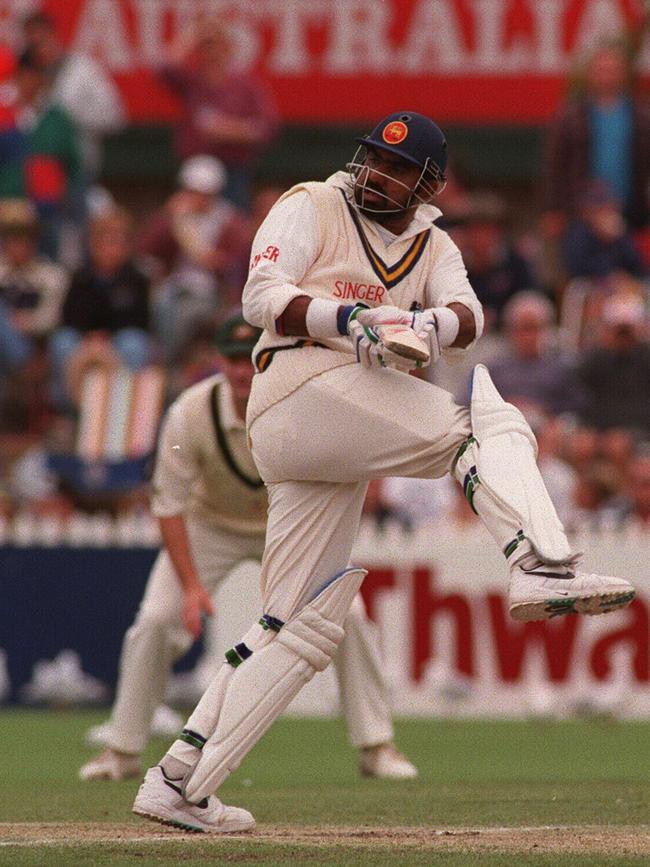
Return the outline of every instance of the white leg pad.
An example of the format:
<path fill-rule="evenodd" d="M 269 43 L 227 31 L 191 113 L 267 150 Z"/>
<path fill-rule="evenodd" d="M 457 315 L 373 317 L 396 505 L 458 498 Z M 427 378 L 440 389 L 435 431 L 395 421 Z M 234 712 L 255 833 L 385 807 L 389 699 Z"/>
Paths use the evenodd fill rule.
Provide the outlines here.
<path fill-rule="evenodd" d="M 184 784 L 183 795 L 189 802 L 198 803 L 216 790 L 230 773 L 237 768 L 245 756 L 300 690 L 315 674 L 329 665 L 344 634 L 342 626 L 350 606 L 366 575 L 365 569 L 350 569 L 337 576 L 284 625 L 273 641 L 252 655 L 234 671 L 227 684 L 215 731 L 203 748 L 200 760 Z"/>
<path fill-rule="evenodd" d="M 477 484 L 485 489 L 500 510 L 511 516 L 518 523 L 541 561 L 550 564 L 566 563 L 571 557 L 571 549 L 564 530 L 549 496 L 536 463 L 537 445 L 534 435 L 522 413 L 513 405 L 503 400 L 484 365 L 477 365 L 474 370 L 470 408 L 473 434 L 479 444 L 472 443 L 463 457 L 464 468 L 474 463 L 478 477 Z"/>
<path fill-rule="evenodd" d="M 230 681 L 234 675 L 236 670 L 231 664 L 224 663 L 218 670 L 188 720 L 185 727 L 191 731 L 200 733 L 203 737 L 208 738 L 215 732 L 221 710 Z M 260 624 L 256 622 L 242 638 L 242 643 L 255 653 L 257 652 L 276 637 L 275 633 L 269 630 L 264 630 Z"/>

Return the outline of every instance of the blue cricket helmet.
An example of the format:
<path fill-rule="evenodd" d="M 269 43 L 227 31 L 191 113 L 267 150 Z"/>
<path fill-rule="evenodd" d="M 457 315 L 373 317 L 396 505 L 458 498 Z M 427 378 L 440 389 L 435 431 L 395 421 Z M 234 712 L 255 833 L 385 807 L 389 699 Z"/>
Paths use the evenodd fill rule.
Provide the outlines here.
<path fill-rule="evenodd" d="M 444 134 L 438 125 L 428 117 L 412 111 L 398 111 L 382 119 L 368 136 L 357 138 L 358 144 L 369 145 L 394 153 L 423 169 L 435 167 L 441 179 L 443 179 L 447 163 L 447 144 Z"/>
<path fill-rule="evenodd" d="M 441 130 L 430 118 L 412 111 L 398 111 L 382 119 L 369 135 L 355 139 L 359 146 L 351 162 L 347 164 L 354 201 L 361 210 L 367 213 L 397 213 L 408 209 L 414 205 L 428 203 L 444 189 L 446 183 L 445 172 L 447 164 L 447 142 Z M 366 193 L 371 190 L 376 197 L 378 190 L 369 185 L 370 172 L 366 166 L 368 148 L 374 148 L 395 154 L 420 169 L 420 176 L 412 187 L 402 184 L 410 193 L 403 203 L 383 193 L 379 193 L 391 207 L 371 205 L 366 198 Z M 373 169 L 373 174 L 387 174 Z"/>

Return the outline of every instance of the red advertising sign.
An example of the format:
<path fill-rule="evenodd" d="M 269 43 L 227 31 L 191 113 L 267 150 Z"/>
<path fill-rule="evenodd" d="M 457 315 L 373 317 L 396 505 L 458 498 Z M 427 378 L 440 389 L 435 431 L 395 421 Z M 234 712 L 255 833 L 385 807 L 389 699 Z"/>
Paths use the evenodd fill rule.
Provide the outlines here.
<path fill-rule="evenodd" d="M 419 567 L 408 571 L 409 607 L 407 614 L 412 625 L 412 632 L 409 636 L 409 674 L 414 681 L 421 681 L 437 645 L 437 633 L 444 622 L 452 627 L 446 631 L 444 650 L 458 673 L 471 678 L 477 677 L 479 666 L 479 649 L 491 648 L 492 680 L 510 684 L 525 679 L 525 661 L 528 653 L 543 657 L 548 680 L 557 683 L 573 679 L 579 666 L 585 666 L 595 681 L 604 681 L 610 676 L 613 656 L 618 646 L 624 646 L 630 655 L 630 673 L 634 680 L 646 684 L 650 679 L 650 664 L 648 656 L 650 645 L 648 601 L 638 598 L 622 615 L 622 620 L 613 618 L 596 623 L 597 631 L 593 632 L 587 618 L 571 617 L 524 623 L 513 621 L 507 611 L 507 600 L 501 592 L 478 593 L 458 586 L 450 590 L 440 588 L 431 569 Z M 371 567 L 361 590 L 369 615 L 376 618 L 376 599 L 382 593 L 394 591 L 398 585 L 397 569 Z"/>
<path fill-rule="evenodd" d="M 372 119 L 399 106 L 428 113 L 443 122 L 532 123 L 544 121 L 553 111 L 575 60 L 601 38 L 624 32 L 642 35 L 644 0 L 384 0 L 69 0 L 45 0 L 44 5 L 56 18 L 69 46 L 95 54 L 109 67 L 122 89 L 133 121 L 169 120 L 176 115 L 174 98 L 156 76 L 155 69 L 165 56 L 166 47 L 179 33 L 198 26 L 205 14 L 222 16 L 231 26 L 241 66 L 256 70 L 270 85 L 287 121 L 337 123 Z M 18 44 L 20 18 L 35 5 L 31 0 L 0 0 L 0 31 L 11 44 Z M 639 63 L 642 74 L 650 77 L 650 44 L 641 44 Z"/>

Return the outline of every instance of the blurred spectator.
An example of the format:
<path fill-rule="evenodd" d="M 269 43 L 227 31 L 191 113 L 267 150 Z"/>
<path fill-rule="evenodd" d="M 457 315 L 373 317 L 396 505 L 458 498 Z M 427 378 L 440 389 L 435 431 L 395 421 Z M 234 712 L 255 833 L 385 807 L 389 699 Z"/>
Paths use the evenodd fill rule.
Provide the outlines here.
<path fill-rule="evenodd" d="M 37 206 L 41 228 L 39 246 L 42 252 L 54 259 L 58 258 L 64 221 L 71 214 L 74 200 L 80 190 L 80 167 L 77 134 L 74 124 L 62 108 L 49 104 L 47 100 L 47 77 L 32 51 L 26 51 L 20 57 L 13 80 L 13 86 L 0 91 L 0 198 L 15 197 L 27 197 Z"/>
<path fill-rule="evenodd" d="M 573 507 L 569 527 L 573 531 L 586 528 L 596 531 L 604 527 L 616 525 L 619 521 L 618 516 L 620 509 L 620 497 L 623 485 L 623 478 L 608 461 L 598 458 L 586 471 L 577 475 L 573 492 Z"/>
<path fill-rule="evenodd" d="M 562 437 L 561 454 L 575 471 L 579 473 L 585 473 L 599 454 L 600 436 L 598 432 L 592 428 L 579 425 L 575 416 L 568 416 L 562 431 Z"/>
<path fill-rule="evenodd" d="M 98 177 L 102 165 L 101 139 L 103 135 L 119 130 L 125 124 L 126 116 L 120 93 L 113 79 L 92 56 L 76 51 L 67 52 L 57 34 L 56 25 L 52 17 L 43 12 L 34 12 L 23 20 L 23 32 L 24 46 L 33 52 L 37 62 L 44 67 L 48 81 L 48 98 L 51 103 L 63 107 L 79 128 L 82 161 L 86 183 L 90 183 Z"/>
<path fill-rule="evenodd" d="M 6 414 L 7 410 L 6 402 L 12 391 L 13 376 L 20 374 L 21 370 L 25 367 L 33 356 L 34 347 L 31 340 L 21 333 L 13 323 L 11 312 L 0 298 L 0 419 Z"/>
<path fill-rule="evenodd" d="M 628 522 L 638 523 L 645 528 L 650 527 L 650 443 L 641 444 L 630 461 L 626 478 L 625 495 L 625 502 L 621 511 L 622 519 Z"/>
<path fill-rule="evenodd" d="M 182 159 L 197 154 L 210 154 L 222 160 L 227 170 L 227 184 L 224 195 L 245 210 L 250 206 L 251 185 L 259 155 L 275 136 L 278 125 L 277 112 L 273 98 L 262 82 L 252 75 L 236 69 L 233 40 L 227 27 L 222 21 L 210 20 L 199 24 L 197 33 L 184 33 L 170 50 L 167 61 L 159 70 L 162 78 L 180 98 L 182 114 L 177 126 L 175 144 L 177 156 Z"/>
<path fill-rule="evenodd" d="M 460 245 L 470 282 L 484 308 L 486 319 L 500 327 L 502 310 L 510 298 L 520 290 L 537 288 L 531 264 L 517 248 L 508 234 L 506 222 L 507 215 L 505 202 L 499 197 L 489 193 L 469 195 L 465 213 L 457 215 L 456 219 L 461 225 L 455 236 Z"/>
<path fill-rule="evenodd" d="M 129 213 L 117 207 L 113 212 L 96 217 L 90 224 L 88 264 L 74 272 L 63 306 L 62 326 L 53 333 L 50 343 L 54 376 L 54 398 L 58 407 L 66 406 L 86 366 L 94 364 L 113 366 L 122 363 L 133 369 L 139 369 L 148 362 L 152 348 L 149 333 L 149 280 L 133 261 L 133 224 Z"/>
<path fill-rule="evenodd" d="M 640 280 L 623 271 L 612 271 L 600 279 L 582 278 L 572 279 L 562 290 L 562 300 L 560 305 L 561 335 L 562 344 L 567 350 L 584 352 L 598 344 L 602 327 L 603 310 L 609 299 L 616 296 L 644 298 L 647 294 L 650 284 L 645 280 Z"/>
<path fill-rule="evenodd" d="M 507 342 L 504 352 L 490 363 L 490 371 L 495 384 L 504 398 L 518 406 L 527 417 L 531 425 L 539 417 L 577 410 L 584 400 L 574 363 L 560 351 L 557 345 L 554 323 L 554 307 L 547 297 L 534 291 L 524 291 L 513 296 L 506 305 L 503 312 L 504 332 Z"/>
<path fill-rule="evenodd" d="M 14 326 L 23 334 L 38 337 L 48 334 L 59 324 L 63 299 L 67 286 L 67 275 L 64 268 L 38 253 L 37 246 L 39 228 L 36 210 L 28 200 L 20 199 L 0 199 L 0 294 L 10 314 Z"/>
<path fill-rule="evenodd" d="M 563 243 L 563 255 L 565 271 L 568 277 L 583 277 L 601 281 L 613 273 L 622 272 L 635 277 L 642 278 L 647 276 L 647 269 L 628 229 L 617 198 L 604 181 L 592 181 L 579 198 L 579 209 L 577 219 L 570 221 Z"/>
<path fill-rule="evenodd" d="M 645 437 L 650 435 L 650 346 L 647 341 L 648 335 L 648 325 L 644 302 L 639 298 L 628 296 L 614 296 L 605 302 L 602 315 L 603 319 L 598 345 L 587 351 L 580 364 L 579 374 L 586 390 L 586 400 L 581 416 L 583 422 L 599 431 L 623 427 L 639 432 Z"/>
<path fill-rule="evenodd" d="M 37 241 L 39 229 L 35 207 L 26 199 L 6 199 L 0 201 L 0 296 L 8 326 L 14 331 L 11 340 L 14 350 L 19 349 L 20 362 L 14 366 L 11 375 L 0 388 L 1 414 L 23 419 L 24 428 L 30 435 L 43 430 L 48 420 L 47 384 L 49 364 L 46 336 L 58 325 L 63 298 L 67 285 L 67 275 L 64 269 L 37 252 Z"/>
<path fill-rule="evenodd" d="M 548 236 L 558 238 L 564 230 L 567 218 L 574 216 L 576 203 L 580 194 L 591 180 L 598 179 L 607 183 L 622 204 L 623 213 L 633 230 L 648 225 L 649 210 L 648 193 L 650 182 L 650 111 L 634 94 L 632 76 L 627 50 L 622 43 L 608 42 L 598 46 L 587 60 L 576 91 L 560 107 L 548 131 L 544 171 L 543 229 Z"/>
<path fill-rule="evenodd" d="M 63 491 L 56 475 L 50 471 L 47 461 L 48 456 L 46 444 L 47 440 L 35 440 L 15 461 L 8 476 L 8 487 L 16 508 L 33 514 L 70 516 L 73 509 L 72 499 Z"/>
<path fill-rule="evenodd" d="M 30 358 L 33 349 L 31 341 L 23 335 L 14 323 L 12 313 L 2 299 L 0 299 L 0 391 L 2 386 L 2 377 L 12 370 L 18 368 Z"/>
<path fill-rule="evenodd" d="M 155 260 L 164 277 L 154 294 L 155 327 L 170 360 L 176 358 L 196 326 L 207 320 L 213 322 L 218 313 L 240 303 L 241 289 L 247 276 L 250 255 L 251 229 L 247 215 L 221 196 L 226 177 L 225 168 L 219 159 L 206 155 L 196 155 L 183 162 L 178 176 L 179 188 L 162 208 L 145 223 L 139 241 L 139 251 Z"/>
<path fill-rule="evenodd" d="M 565 416 L 554 416 L 556 417 L 539 418 L 534 428 L 534 432 L 538 443 L 538 454 L 537 461 L 544 483 L 559 516 L 565 527 L 572 527 L 574 506 L 573 495 L 577 479 L 577 473 L 563 454 L 563 448 L 566 426 Z"/>
<path fill-rule="evenodd" d="M 599 453 L 618 473 L 621 478 L 626 475 L 630 462 L 633 458 L 638 445 L 638 436 L 635 431 L 620 427 L 613 427 L 599 433 Z"/>
<path fill-rule="evenodd" d="M 86 204 L 87 218 L 91 219 L 111 212 L 118 205 L 112 194 L 107 188 L 99 184 L 95 184 L 88 189 L 86 196 Z"/>
<path fill-rule="evenodd" d="M 633 431 L 622 428 L 611 428 L 600 432 L 590 428 L 577 426 L 573 416 L 560 416 L 548 421 L 541 431 L 535 430 L 539 447 L 539 466 L 552 499 L 567 530 L 573 533 L 585 527 L 597 529 L 618 524 L 623 503 L 623 491 L 629 464 L 636 447 L 636 438 Z M 560 488 L 555 487 L 553 482 L 559 480 L 554 471 L 548 476 L 546 455 L 549 450 L 548 433 L 552 438 L 551 448 L 563 466 Z"/>

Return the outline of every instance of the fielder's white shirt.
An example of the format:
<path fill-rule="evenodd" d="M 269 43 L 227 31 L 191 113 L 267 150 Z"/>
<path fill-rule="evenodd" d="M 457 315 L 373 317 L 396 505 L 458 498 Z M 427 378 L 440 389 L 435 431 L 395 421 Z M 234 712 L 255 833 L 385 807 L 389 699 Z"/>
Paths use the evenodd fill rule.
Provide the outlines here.
<path fill-rule="evenodd" d="M 191 514 L 220 529 L 250 536 L 263 536 L 266 528 L 267 494 L 248 447 L 244 422 L 236 415 L 229 383 L 220 374 L 208 378 L 185 390 L 168 409 L 162 423 L 157 449 L 152 496 L 152 513 L 158 517 Z"/>

